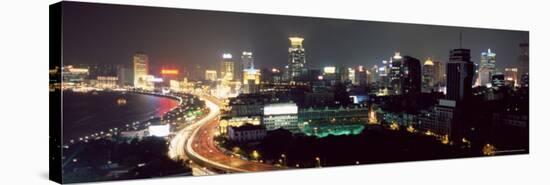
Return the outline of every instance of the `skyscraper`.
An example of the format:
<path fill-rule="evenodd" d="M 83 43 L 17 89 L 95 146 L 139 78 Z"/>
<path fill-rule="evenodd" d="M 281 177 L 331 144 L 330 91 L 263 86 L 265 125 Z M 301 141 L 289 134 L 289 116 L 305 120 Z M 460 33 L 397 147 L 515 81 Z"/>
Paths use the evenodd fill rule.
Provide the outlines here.
<path fill-rule="evenodd" d="M 234 74 L 235 76 L 235 63 L 232 58 L 232 55 L 228 53 L 224 53 L 222 56 L 221 66 L 220 73 L 222 79 L 226 81 L 231 81 L 235 79 Z"/>
<path fill-rule="evenodd" d="M 529 72 L 529 44 L 527 43 L 521 43 L 520 45 L 519 43 L 520 50 L 520 54 L 518 58 L 519 64 L 520 68 L 519 66 L 518 72 L 520 76 L 524 74 L 528 74 Z"/>
<path fill-rule="evenodd" d="M 210 81 L 216 81 L 217 77 L 217 71 L 215 70 L 205 70 L 205 80 Z"/>
<path fill-rule="evenodd" d="M 242 64 L 242 69 L 243 71 L 247 69 L 253 68 L 254 64 L 254 62 L 253 53 L 248 51 L 243 51 L 241 56 Z"/>
<path fill-rule="evenodd" d="M 482 52 L 481 54 L 481 58 L 479 68 L 478 77 L 475 85 L 479 85 L 484 86 L 488 84 L 491 84 L 491 78 L 496 72 L 496 54 L 492 52 L 491 51 L 489 48 L 487 52 Z"/>
<path fill-rule="evenodd" d="M 338 78 L 339 78 L 341 83 L 349 83 L 351 81 L 349 77 L 350 77 L 349 73 L 350 73 L 348 68 L 343 66 L 339 66 L 337 69 L 337 72 L 339 76 Z"/>
<path fill-rule="evenodd" d="M 472 84 L 474 72 L 474 65 L 471 60 L 470 49 L 455 49 L 450 51 L 449 61 L 446 68 L 447 80 L 447 86 L 446 93 L 447 99 L 456 101 L 457 103 L 461 101 L 470 95 L 472 91 Z"/>
<path fill-rule="evenodd" d="M 347 74 L 347 78 L 351 84 L 356 84 L 356 74 L 355 69 L 351 68 L 348 68 L 347 71 L 348 71 Z"/>
<path fill-rule="evenodd" d="M 441 86 L 445 84 L 445 77 L 444 79 L 445 68 L 441 61 L 436 60 L 432 60 L 434 68 L 434 85 Z"/>
<path fill-rule="evenodd" d="M 408 56 L 404 56 L 402 60 L 402 70 L 401 87 L 402 91 L 401 94 L 410 95 L 416 95 L 420 94 L 421 90 L 421 78 L 422 74 L 421 69 L 421 64 L 419 60 L 415 58 Z"/>
<path fill-rule="evenodd" d="M 243 93 L 248 94 L 258 93 L 259 92 L 260 78 L 260 70 L 256 69 L 255 70 L 253 66 L 250 66 L 250 68 L 243 71 L 243 84 L 244 90 L 243 88 Z"/>
<path fill-rule="evenodd" d="M 505 68 L 504 72 L 505 80 L 506 83 L 511 86 L 514 87 L 519 85 L 518 74 L 518 68 Z"/>
<path fill-rule="evenodd" d="M 249 51 L 243 51 L 240 58 L 241 58 L 240 62 L 235 62 L 234 66 L 235 70 L 234 79 L 236 81 L 241 81 L 243 78 L 244 80 L 244 74 L 245 70 L 250 69 L 254 64 L 253 53 Z"/>
<path fill-rule="evenodd" d="M 305 50 L 302 44 L 302 43 L 304 39 L 299 37 L 291 37 L 289 38 L 291 45 L 289 49 L 289 74 L 288 74 L 291 81 L 297 81 L 301 80 L 304 76 L 306 70 L 305 66 L 306 62 Z"/>
<path fill-rule="evenodd" d="M 370 70 L 370 73 L 371 77 L 369 78 L 372 80 L 368 82 L 370 83 L 376 83 L 380 81 L 380 78 L 379 69 L 378 65 L 374 65 Z"/>
<path fill-rule="evenodd" d="M 362 86 L 366 86 L 368 82 L 368 71 L 362 66 L 357 66 L 355 69 L 354 75 L 355 79 L 353 84 L 356 85 Z"/>
<path fill-rule="evenodd" d="M 134 82 L 133 77 L 133 72 L 131 68 L 127 66 L 121 66 L 118 68 L 117 75 L 119 82 L 119 86 L 123 87 L 126 86 L 132 86 Z"/>
<path fill-rule="evenodd" d="M 402 86 L 401 80 L 403 76 L 402 63 L 402 57 L 399 52 L 396 52 L 389 62 L 389 79 L 390 87 L 392 91 L 392 94 L 401 94 L 402 90 L 401 84 Z"/>
<path fill-rule="evenodd" d="M 143 53 L 139 52 L 134 54 L 133 59 L 134 82 L 134 87 L 137 88 L 141 88 L 145 89 L 149 88 L 148 85 L 148 79 L 149 73 L 148 75 L 149 67 L 149 60 L 147 55 Z"/>
<path fill-rule="evenodd" d="M 422 91 L 425 92 L 430 92 L 432 91 L 435 84 L 435 66 L 433 61 L 429 58 L 424 62 L 422 69 Z"/>
<path fill-rule="evenodd" d="M 187 69 L 192 69 L 191 71 L 189 70 L 184 70 L 186 69 L 185 67 L 183 71 L 182 69 L 182 73 L 187 75 L 190 80 L 196 81 L 205 80 L 202 72 L 204 71 L 203 67 L 200 65 L 196 65 L 193 67 L 191 67 Z"/>
<path fill-rule="evenodd" d="M 384 60 L 382 61 L 382 65 L 378 70 L 379 76 L 380 88 L 383 89 L 387 88 L 389 86 L 389 82 L 390 78 L 389 73 L 390 70 L 388 66 L 388 61 Z"/>

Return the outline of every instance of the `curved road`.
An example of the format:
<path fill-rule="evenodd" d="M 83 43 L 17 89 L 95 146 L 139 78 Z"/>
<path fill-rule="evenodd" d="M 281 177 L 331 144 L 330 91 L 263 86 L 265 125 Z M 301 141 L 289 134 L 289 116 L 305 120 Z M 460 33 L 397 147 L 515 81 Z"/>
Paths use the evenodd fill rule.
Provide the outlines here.
<path fill-rule="evenodd" d="M 221 102 L 216 99 L 211 97 L 201 96 L 210 110 L 209 114 L 202 119 L 182 130 L 175 136 L 171 143 L 171 146 L 177 149 L 170 152 L 170 156 L 181 156 L 183 159 L 188 158 L 192 160 L 195 165 L 202 166 L 203 170 L 211 169 L 220 170 L 226 172 L 248 172 L 265 171 L 278 170 L 283 168 L 262 163 L 250 161 L 235 157 L 232 157 L 226 154 L 217 147 L 214 141 L 214 137 L 218 127 Z"/>

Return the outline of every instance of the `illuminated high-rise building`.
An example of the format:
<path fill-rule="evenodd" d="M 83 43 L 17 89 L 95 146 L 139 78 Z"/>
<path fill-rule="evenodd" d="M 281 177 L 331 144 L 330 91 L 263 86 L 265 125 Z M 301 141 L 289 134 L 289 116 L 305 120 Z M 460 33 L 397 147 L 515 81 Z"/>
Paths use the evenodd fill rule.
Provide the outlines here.
<path fill-rule="evenodd" d="M 349 78 L 349 72 L 348 68 L 343 66 L 344 65 L 341 65 L 336 68 L 336 73 L 337 77 L 336 78 L 340 81 L 338 82 L 345 83 L 349 83 L 350 79 Z"/>
<path fill-rule="evenodd" d="M 250 66 L 250 68 L 243 71 L 243 84 L 244 90 L 243 88 L 243 93 L 248 94 L 258 93 L 259 91 L 260 79 L 261 73 L 260 75 L 260 70 L 256 69 L 254 69 L 254 66 Z"/>
<path fill-rule="evenodd" d="M 243 51 L 241 56 L 242 64 L 242 70 L 244 70 L 248 69 L 253 68 L 254 64 L 254 62 L 253 53 L 248 51 Z"/>
<path fill-rule="evenodd" d="M 518 68 L 505 68 L 504 72 L 505 82 L 506 84 L 514 87 L 519 85 L 518 82 Z"/>
<path fill-rule="evenodd" d="M 299 37 L 291 37 L 289 38 L 291 46 L 289 49 L 289 66 L 288 64 L 289 70 L 288 68 L 289 76 L 289 80 L 294 81 L 298 81 L 303 79 L 305 75 L 306 71 L 305 65 L 306 63 L 306 59 L 305 50 L 302 44 L 302 43 L 304 39 Z"/>
<path fill-rule="evenodd" d="M 379 82 L 380 78 L 379 68 L 378 65 L 374 65 L 369 71 L 370 72 L 370 76 L 369 79 L 370 79 L 369 83 L 374 83 Z"/>
<path fill-rule="evenodd" d="M 403 69 L 402 57 L 399 52 L 396 52 L 389 62 L 389 81 L 390 89 L 392 90 L 392 94 L 399 94 L 403 91 L 401 86 L 402 85 L 401 80 L 403 76 L 403 72 L 402 67 Z"/>
<path fill-rule="evenodd" d="M 520 50 L 520 54 L 518 58 L 519 66 L 518 72 L 520 76 L 524 74 L 528 74 L 529 72 L 529 44 L 527 43 L 521 43 L 520 45 L 519 43 Z"/>
<path fill-rule="evenodd" d="M 235 80 L 240 80 L 244 79 L 244 71 L 251 68 L 253 65 L 254 67 L 254 62 L 253 53 L 249 51 L 243 51 L 241 55 L 241 61 L 236 63 L 235 64 Z"/>
<path fill-rule="evenodd" d="M 215 70 L 205 70 L 205 80 L 210 81 L 216 81 L 217 79 L 217 71 Z"/>
<path fill-rule="evenodd" d="M 442 62 L 437 60 L 432 60 L 434 71 L 434 76 L 433 74 L 434 81 L 434 85 L 439 86 L 441 86 L 445 84 L 445 80 L 444 76 L 445 72 L 445 68 Z"/>
<path fill-rule="evenodd" d="M 133 59 L 134 82 L 134 87 L 137 88 L 147 89 L 151 88 L 150 86 L 150 82 L 147 80 L 150 78 L 149 72 L 148 74 L 149 68 L 149 60 L 147 55 L 139 52 L 134 54 Z"/>
<path fill-rule="evenodd" d="M 459 102 L 465 98 L 471 95 L 474 71 L 474 65 L 471 60 L 470 49 L 454 49 L 450 51 L 449 63 L 447 63 L 446 72 L 447 76 L 446 93 L 447 99 L 452 100 Z"/>
<path fill-rule="evenodd" d="M 479 85 L 484 86 L 488 84 L 491 84 L 491 78 L 496 72 L 496 54 L 492 52 L 491 51 L 489 48 L 487 52 L 482 52 L 481 54 L 481 58 L 478 73 L 478 77 L 475 85 Z"/>
<path fill-rule="evenodd" d="M 220 73 L 221 76 L 220 77 L 225 81 L 231 81 L 235 79 L 235 63 L 232 58 L 232 55 L 228 53 L 224 53 L 222 56 L 221 66 Z"/>
<path fill-rule="evenodd" d="M 435 65 L 433 61 L 429 58 L 424 62 L 422 69 L 422 91 L 425 92 L 430 92 L 433 90 L 435 83 Z"/>
<path fill-rule="evenodd" d="M 348 71 L 347 74 L 347 78 L 351 84 L 356 84 L 356 78 L 355 69 L 351 68 L 348 68 L 347 71 Z"/>
<path fill-rule="evenodd" d="M 368 73 L 367 69 L 362 66 L 358 66 L 355 68 L 354 75 L 355 79 L 353 85 L 366 86 L 368 82 Z"/>
<path fill-rule="evenodd" d="M 382 62 L 382 66 L 378 68 L 378 72 L 380 88 L 382 89 L 386 89 L 389 85 L 389 80 L 390 80 L 389 76 L 389 72 L 390 70 L 388 66 L 388 61 L 384 60 Z"/>

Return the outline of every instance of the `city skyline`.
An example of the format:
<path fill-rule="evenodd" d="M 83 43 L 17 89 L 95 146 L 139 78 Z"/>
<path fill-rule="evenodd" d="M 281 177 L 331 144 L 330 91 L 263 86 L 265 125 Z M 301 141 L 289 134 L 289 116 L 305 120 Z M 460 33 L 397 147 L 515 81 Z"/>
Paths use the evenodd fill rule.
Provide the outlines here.
<path fill-rule="evenodd" d="M 174 66 L 190 72 L 196 64 L 201 65 L 202 69 L 218 69 L 219 62 L 223 53 L 230 53 L 238 57 L 242 51 L 254 52 L 255 68 L 283 67 L 288 64 L 288 37 L 297 36 L 304 38 L 303 44 L 306 49 L 307 68 L 320 68 L 336 63 L 346 66 L 362 65 L 367 66 L 379 65 L 383 60 L 387 60 L 397 51 L 424 61 L 428 58 L 439 61 L 448 62 L 447 56 L 449 51 L 460 46 L 459 33 L 462 32 L 462 47 L 471 50 L 473 63 L 480 64 L 481 52 L 491 49 L 497 56 L 497 68 L 501 70 L 519 65 L 518 61 L 519 43 L 528 42 L 528 32 L 488 29 L 377 22 L 300 17 L 208 11 L 178 9 L 94 4 L 87 5 L 67 3 L 64 19 L 64 43 L 66 51 L 64 57 L 65 64 L 119 64 L 130 65 L 133 54 L 138 51 L 146 53 L 150 58 L 152 70 L 159 69 L 163 66 Z"/>
<path fill-rule="evenodd" d="M 529 32 L 314 18 L 97 4 L 62 2 L 51 6 L 58 9 L 52 13 L 52 20 L 64 21 L 51 27 L 61 29 L 50 31 L 52 39 L 50 67 L 50 103 L 50 109 L 63 112 L 51 111 L 50 148 L 50 168 L 60 172 L 51 179 L 66 182 L 80 182 L 179 176 L 193 176 L 292 169 L 503 155 L 529 154 Z"/>

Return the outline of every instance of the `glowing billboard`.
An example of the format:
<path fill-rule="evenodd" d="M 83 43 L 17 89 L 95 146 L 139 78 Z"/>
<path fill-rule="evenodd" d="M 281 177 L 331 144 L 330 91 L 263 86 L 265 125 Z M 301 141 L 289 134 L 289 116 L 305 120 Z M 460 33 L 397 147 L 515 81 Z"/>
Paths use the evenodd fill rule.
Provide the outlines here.
<path fill-rule="evenodd" d="M 170 125 L 168 124 L 164 124 L 166 125 L 150 125 L 148 129 L 149 131 L 149 136 L 164 137 L 169 135 L 170 133 Z"/>
<path fill-rule="evenodd" d="M 175 69 L 162 69 L 161 72 L 162 75 L 177 75 L 179 74 L 179 70 Z"/>
<path fill-rule="evenodd" d="M 298 108 L 296 104 L 294 103 L 277 103 L 275 104 L 269 104 L 264 106 L 264 115 L 278 115 L 293 114 L 297 114 L 298 112 Z"/>

